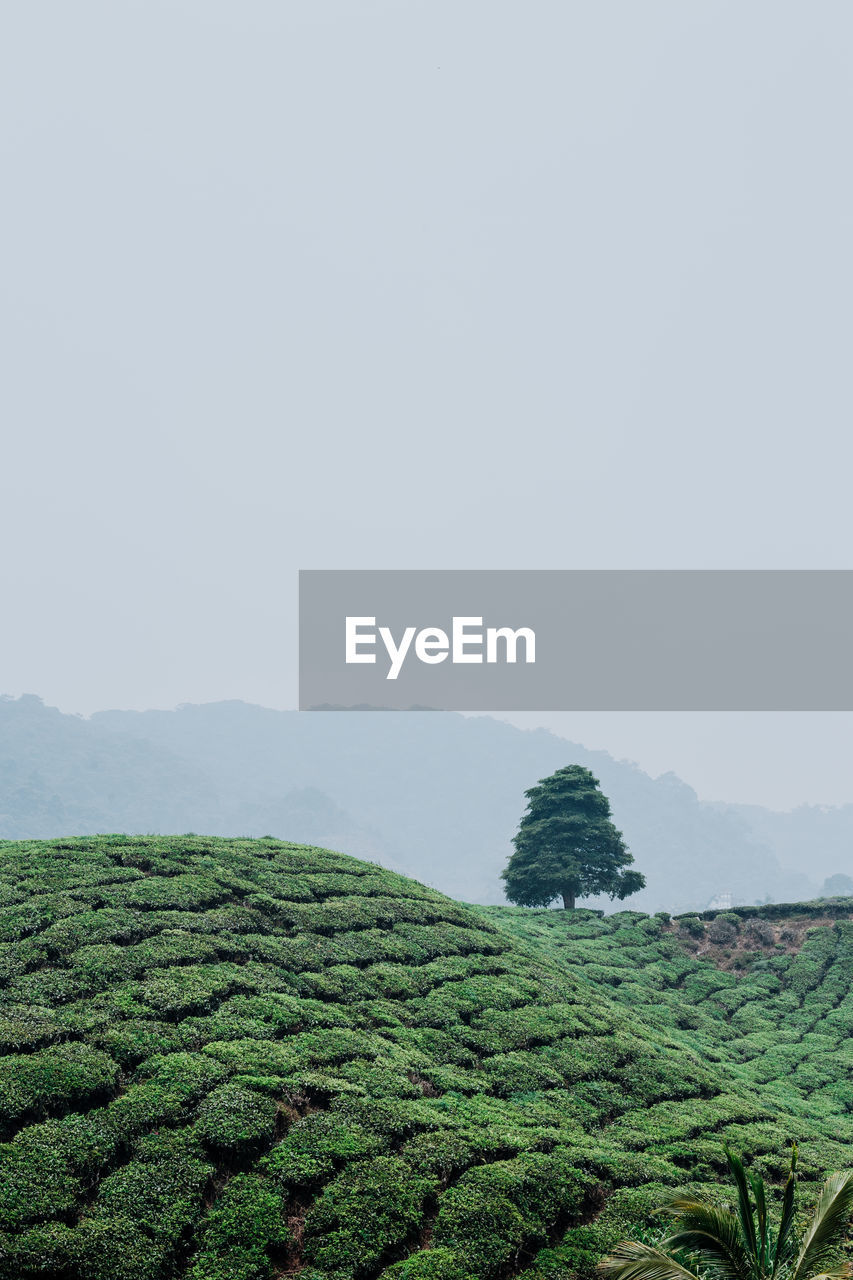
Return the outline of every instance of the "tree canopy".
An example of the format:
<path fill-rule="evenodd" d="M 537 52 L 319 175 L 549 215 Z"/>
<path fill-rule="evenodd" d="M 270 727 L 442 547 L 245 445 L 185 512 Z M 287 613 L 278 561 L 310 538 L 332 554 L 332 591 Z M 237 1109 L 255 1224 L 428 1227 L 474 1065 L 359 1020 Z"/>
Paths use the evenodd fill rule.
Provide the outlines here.
<path fill-rule="evenodd" d="M 502 874 L 509 900 L 523 906 L 546 906 L 559 897 L 566 909 L 574 908 L 576 899 L 602 893 L 621 900 L 644 887 L 646 879 L 637 871 L 625 870 L 634 862 L 621 834 L 611 821 L 610 803 L 600 790 L 597 778 L 586 767 L 572 765 L 562 768 L 524 793 L 529 803 L 513 842 L 515 850 Z"/>

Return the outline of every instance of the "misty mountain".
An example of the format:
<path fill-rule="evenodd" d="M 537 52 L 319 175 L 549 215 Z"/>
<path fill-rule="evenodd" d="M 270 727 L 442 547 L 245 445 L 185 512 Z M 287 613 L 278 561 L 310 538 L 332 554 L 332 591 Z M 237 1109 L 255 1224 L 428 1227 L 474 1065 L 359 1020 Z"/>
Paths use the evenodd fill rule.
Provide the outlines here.
<path fill-rule="evenodd" d="M 0 700 L 0 838 L 42 837 L 110 830 L 161 833 L 196 831 L 219 835 L 271 835 L 341 849 L 400 870 L 455 896 L 485 903 L 502 901 L 500 874 L 525 803 L 523 791 L 567 762 L 584 764 L 597 775 L 648 885 L 630 904 L 644 910 L 700 908 L 724 891 L 743 901 L 797 899 L 815 894 L 825 874 L 847 868 L 828 852 L 815 875 L 815 831 L 800 813 L 793 828 L 785 827 L 789 816 L 747 806 L 707 805 L 674 773 L 653 779 L 637 766 L 539 730 L 524 730 L 490 718 L 431 712 L 280 712 L 237 702 L 184 706 L 173 711 L 101 712 L 87 720 L 58 712 L 32 697 Z"/>
<path fill-rule="evenodd" d="M 216 777 L 184 755 L 137 735 L 109 730 L 91 721 L 47 707 L 32 694 L 16 700 L 0 696 L 0 839 L 47 838 L 58 835 L 122 831 L 151 834 L 196 831 L 214 835 L 233 831 L 259 836 L 285 830 L 301 833 L 293 840 L 347 847 L 357 856 L 373 858 L 380 852 L 375 840 L 318 788 L 272 788 L 268 794 L 252 794 L 251 802 L 237 786 L 220 785 Z"/>
<path fill-rule="evenodd" d="M 758 840 L 772 848 L 783 869 L 795 870 L 802 866 L 807 856 L 809 874 L 819 882 L 837 873 L 853 875 L 853 804 L 829 806 L 803 804 L 788 812 L 778 812 L 757 806 L 747 805 L 721 806 L 743 818 Z"/>

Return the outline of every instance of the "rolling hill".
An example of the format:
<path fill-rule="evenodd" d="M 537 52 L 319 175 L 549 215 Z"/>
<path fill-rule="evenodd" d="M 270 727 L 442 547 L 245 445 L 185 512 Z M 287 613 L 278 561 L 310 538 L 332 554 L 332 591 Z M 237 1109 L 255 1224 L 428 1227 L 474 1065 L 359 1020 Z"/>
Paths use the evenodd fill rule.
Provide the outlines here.
<path fill-rule="evenodd" d="M 786 1139 L 800 1138 L 807 1177 L 850 1161 L 850 904 L 775 910 L 747 948 L 748 919 L 676 922 L 667 918 L 469 908 L 386 869 L 323 850 L 265 840 L 105 837 L 0 844 L 0 1276 L 60 1280 L 262 1280 L 298 1273 L 306 1280 L 491 1280 L 589 1276 L 599 1255 L 624 1233 L 643 1227 L 667 1186 L 717 1183 L 726 1139 L 772 1176 L 782 1168 Z"/>

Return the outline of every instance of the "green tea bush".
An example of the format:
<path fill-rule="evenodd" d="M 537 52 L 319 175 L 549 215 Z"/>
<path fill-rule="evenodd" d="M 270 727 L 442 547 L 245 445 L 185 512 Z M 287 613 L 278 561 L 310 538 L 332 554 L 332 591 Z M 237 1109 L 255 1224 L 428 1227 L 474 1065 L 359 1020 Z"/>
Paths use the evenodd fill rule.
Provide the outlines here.
<path fill-rule="evenodd" d="M 273 1181 L 288 1189 L 315 1186 L 352 1159 L 387 1151 L 391 1139 L 375 1130 L 367 1130 L 354 1118 L 337 1111 L 319 1111 L 301 1118 L 292 1124 L 284 1138 L 261 1164 Z"/>
<path fill-rule="evenodd" d="M 524 1244 L 545 1243 L 548 1225 L 560 1216 L 578 1214 L 593 1183 L 589 1177 L 571 1166 L 569 1153 L 560 1152 L 551 1157 L 534 1153 L 522 1155 L 511 1161 L 498 1162 L 470 1170 L 441 1197 L 434 1235 L 435 1244 L 454 1248 L 478 1276 L 496 1276 Z"/>
<path fill-rule="evenodd" d="M 267 1280 L 271 1273 L 271 1251 L 279 1251 L 295 1243 L 286 1221 L 286 1198 L 259 1174 L 238 1174 L 227 1182 L 221 1195 L 202 1220 L 198 1231 L 199 1247 L 188 1273 L 188 1280 Z"/>
<path fill-rule="evenodd" d="M 394 1263 L 382 1272 L 382 1280 L 476 1280 L 476 1275 L 468 1269 L 464 1262 L 454 1250 L 437 1247 L 425 1252 L 419 1252 L 406 1259 Z"/>
<path fill-rule="evenodd" d="M 312 1205 L 305 1222 L 305 1252 L 307 1259 L 335 1276 L 358 1277 L 369 1273 L 385 1259 L 392 1261 L 391 1252 L 403 1249 L 414 1236 L 422 1219 L 424 1202 L 435 1186 L 430 1179 L 415 1174 L 407 1162 L 392 1156 L 378 1156 L 370 1161 L 359 1161 L 342 1172 Z"/>
<path fill-rule="evenodd" d="M 24 1118 L 35 1118 L 52 1110 L 72 1108 L 111 1091 L 115 1086 L 119 1072 L 116 1063 L 101 1051 L 78 1043 L 50 1045 L 29 1055 L 8 1055 L 0 1059 L 0 1127 L 7 1132 Z"/>
<path fill-rule="evenodd" d="M 215 1151 L 246 1154 L 270 1144 L 274 1137 L 278 1110 L 274 1101 L 255 1092 L 229 1083 L 212 1090 L 201 1102 L 197 1114 L 196 1130 L 205 1143 Z"/>

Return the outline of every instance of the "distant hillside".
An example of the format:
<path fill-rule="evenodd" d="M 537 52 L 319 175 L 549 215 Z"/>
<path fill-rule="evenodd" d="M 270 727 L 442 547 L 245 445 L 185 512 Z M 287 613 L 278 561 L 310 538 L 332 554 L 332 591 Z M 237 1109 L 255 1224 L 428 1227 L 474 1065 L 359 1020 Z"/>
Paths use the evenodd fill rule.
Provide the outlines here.
<path fill-rule="evenodd" d="M 772 847 L 783 868 L 794 869 L 803 865 L 803 850 L 810 850 L 810 873 L 821 881 L 839 872 L 853 876 L 853 804 L 839 806 L 801 805 L 789 812 L 782 813 L 750 805 L 728 806 L 729 811 L 744 819 L 758 840 Z"/>
<path fill-rule="evenodd" d="M 598 1257 L 627 1233 L 651 1229 L 651 1212 L 670 1188 L 698 1182 L 714 1194 L 727 1141 L 773 1178 L 781 1171 L 787 1139 L 798 1135 L 805 1179 L 848 1162 L 853 1126 L 849 1113 L 850 926 L 824 929 L 788 968 L 773 967 L 741 982 L 688 955 L 664 919 L 466 908 L 411 880 L 343 855 L 270 841 L 110 837 L 0 845 L 0 1277 L 10 1280 L 270 1280 L 301 1271 L 307 1280 L 593 1280 Z"/>
<path fill-rule="evenodd" d="M 205 831 L 221 835 L 272 835 L 340 848 L 406 872 L 457 897 L 485 903 L 503 901 L 499 878 L 524 806 L 524 790 L 565 763 L 583 763 L 597 774 L 649 887 L 629 903 L 645 910 L 701 909 L 726 890 L 741 901 L 801 899 L 816 895 L 824 876 L 814 877 L 819 854 L 807 824 L 796 828 L 800 871 L 781 865 L 775 853 L 778 830 L 761 827 L 755 812 L 700 803 L 692 789 L 672 774 L 654 780 L 637 767 L 541 731 L 525 731 L 487 717 L 469 718 L 448 713 L 302 713 L 273 711 L 236 702 L 184 707 L 166 712 L 103 712 L 87 720 L 62 715 L 31 698 L 0 701 L 0 835 L 8 838 L 117 830 L 142 832 Z"/>
<path fill-rule="evenodd" d="M 95 721 L 61 713 L 30 694 L 19 699 L 0 698 L 0 839 L 48 838 L 66 830 L 82 835 L 115 830 L 146 833 L 204 830 L 216 834 L 282 834 L 299 841 L 345 846 L 357 855 L 368 857 L 380 854 L 375 838 L 345 813 L 320 788 L 279 785 L 259 794 L 257 788 L 244 788 L 238 780 L 219 779 L 214 772 L 168 746 L 131 733 L 109 730 Z"/>

